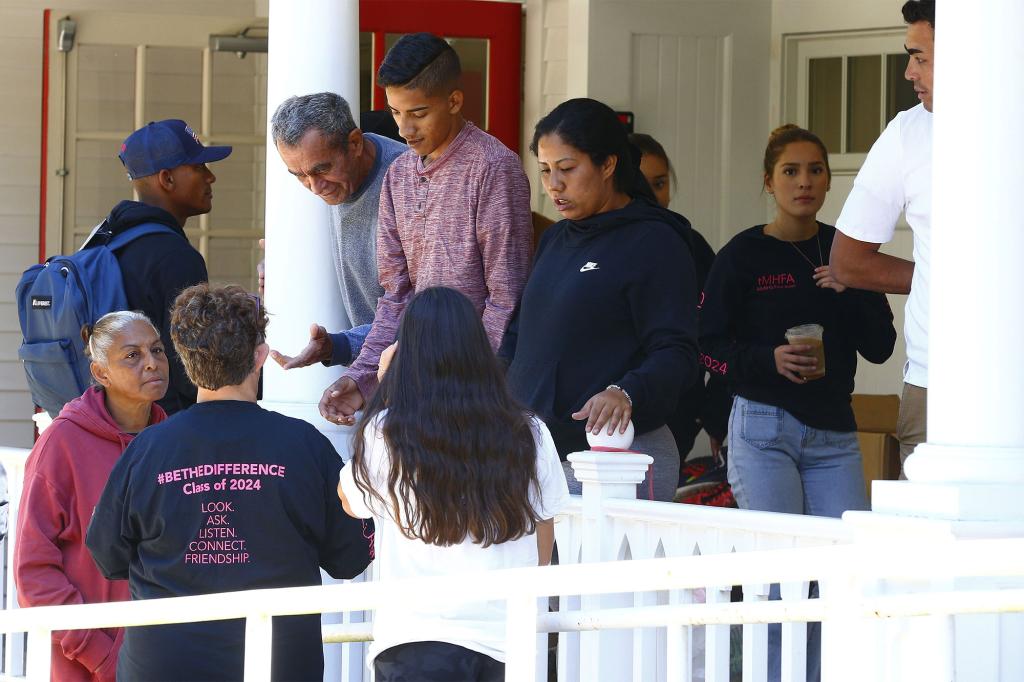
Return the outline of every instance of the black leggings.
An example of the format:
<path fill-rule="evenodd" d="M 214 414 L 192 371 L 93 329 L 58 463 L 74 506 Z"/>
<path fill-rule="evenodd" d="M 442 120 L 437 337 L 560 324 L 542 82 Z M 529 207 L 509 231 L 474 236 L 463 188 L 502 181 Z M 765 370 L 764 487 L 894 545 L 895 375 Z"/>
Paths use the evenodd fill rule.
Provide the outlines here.
<path fill-rule="evenodd" d="M 376 682 L 502 682 L 505 678 L 505 664 L 486 655 L 451 643 L 431 641 L 422 641 L 403 644 L 388 648 L 376 656 L 373 662 Z"/>

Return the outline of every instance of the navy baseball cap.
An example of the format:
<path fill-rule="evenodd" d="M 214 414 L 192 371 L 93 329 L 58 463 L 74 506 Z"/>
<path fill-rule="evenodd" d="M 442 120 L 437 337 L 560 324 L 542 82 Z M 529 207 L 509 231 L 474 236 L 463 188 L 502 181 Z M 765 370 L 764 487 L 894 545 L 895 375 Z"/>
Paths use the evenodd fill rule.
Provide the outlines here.
<path fill-rule="evenodd" d="M 130 135 L 122 144 L 119 157 L 132 180 L 155 174 L 161 170 L 174 168 L 181 165 L 215 162 L 225 158 L 233 151 L 231 146 L 207 146 L 202 145 L 193 129 L 182 120 L 170 119 L 150 123 Z"/>

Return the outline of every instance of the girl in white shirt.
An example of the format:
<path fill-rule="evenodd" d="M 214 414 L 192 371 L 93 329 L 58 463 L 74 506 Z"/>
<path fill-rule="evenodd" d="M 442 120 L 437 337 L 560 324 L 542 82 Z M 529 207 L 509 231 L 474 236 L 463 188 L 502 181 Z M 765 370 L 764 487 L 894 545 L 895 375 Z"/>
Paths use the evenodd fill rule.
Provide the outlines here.
<path fill-rule="evenodd" d="M 476 311 L 467 297 L 452 288 L 429 288 L 414 296 L 404 312 L 392 361 L 359 422 L 352 460 L 342 469 L 338 493 L 350 516 L 375 519 L 376 569 L 379 581 L 466 572 L 468 580 L 485 580 L 484 571 L 549 563 L 553 541 L 553 519 L 568 499 L 567 485 L 554 444 L 543 422 L 528 414 L 508 396 L 503 373 Z M 439 600 L 432 604 L 409 604 L 399 609 L 377 608 L 374 618 L 374 640 L 367 657 L 377 680 L 504 680 L 505 603 L 501 601 L 466 603 Z"/>

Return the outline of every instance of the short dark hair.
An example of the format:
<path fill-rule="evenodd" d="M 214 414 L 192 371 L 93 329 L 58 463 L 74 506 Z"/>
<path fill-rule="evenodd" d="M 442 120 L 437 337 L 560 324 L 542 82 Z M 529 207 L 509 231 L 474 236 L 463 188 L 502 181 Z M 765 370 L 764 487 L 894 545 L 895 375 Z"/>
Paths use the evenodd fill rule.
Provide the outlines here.
<path fill-rule="evenodd" d="M 212 287 L 206 282 L 185 289 L 178 295 L 172 308 L 170 329 L 172 340 L 190 380 L 199 387 L 210 390 L 241 384 L 255 368 L 255 350 L 264 341 L 268 317 L 259 299 L 238 286 Z"/>
<path fill-rule="evenodd" d="M 927 22 L 934 31 L 935 25 L 935 0 L 909 0 L 902 6 L 902 12 L 904 19 L 907 24 L 912 24 L 923 21 Z"/>
<path fill-rule="evenodd" d="M 647 155 L 660 159 L 665 162 L 673 183 L 676 183 L 676 176 L 674 167 L 663 146 L 651 135 L 644 133 L 630 133 L 628 136 L 629 142 L 640 151 L 641 157 Z"/>
<path fill-rule="evenodd" d="M 430 33 L 421 32 L 402 36 L 386 54 L 378 70 L 377 83 L 380 87 L 398 86 L 421 90 L 430 95 L 445 95 L 458 88 L 461 75 L 461 63 L 455 50 L 443 39 Z"/>
<path fill-rule="evenodd" d="M 653 192 L 639 169 L 641 153 L 639 149 L 630 143 L 626 129 L 614 111 L 606 104 L 590 98 L 575 98 L 559 104 L 536 124 L 530 150 L 536 155 L 540 138 L 550 134 L 557 135 L 562 141 L 587 155 L 595 166 L 600 166 L 611 156 L 615 155 L 617 160 L 613 178 L 615 189 L 632 197 L 643 197 L 655 203 Z"/>
<path fill-rule="evenodd" d="M 292 96 L 282 102 L 273 114 L 271 122 L 272 138 L 276 146 L 282 144 L 288 147 L 296 147 L 310 130 L 319 130 L 331 148 L 345 151 L 347 147 L 349 134 L 357 127 L 349 106 L 345 99 L 333 92 L 320 92 L 299 96 Z"/>

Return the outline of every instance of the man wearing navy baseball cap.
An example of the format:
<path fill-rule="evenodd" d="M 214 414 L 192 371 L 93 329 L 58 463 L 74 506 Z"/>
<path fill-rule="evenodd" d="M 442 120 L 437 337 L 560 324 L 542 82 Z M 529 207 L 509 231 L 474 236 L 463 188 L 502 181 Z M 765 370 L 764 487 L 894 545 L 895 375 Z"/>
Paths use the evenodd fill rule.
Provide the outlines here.
<path fill-rule="evenodd" d="M 139 225 L 155 223 L 171 229 L 137 238 L 115 253 L 121 269 L 129 308 L 143 311 L 159 329 L 170 366 L 170 379 L 166 396 L 158 403 L 170 414 L 188 407 L 196 402 L 196 388 L 189 380 L 171 342 L 169 330 L 171 306 L 180 290 L 209 279 L 203 256 L 189 242 L 183 229 L 188 218 L 210 212 L 212 207 L 212 186 L 216 178 L 205 164 L 225 159 L 233 149 L 228 146 L 204 146 L 192 128 L 181 120 L 169 119 L 150 123 L 131 134 L 120 147 L 119 159 L 124 166 L 139 200 L 118 202 L 105 221 L 112 236 Z"/>

